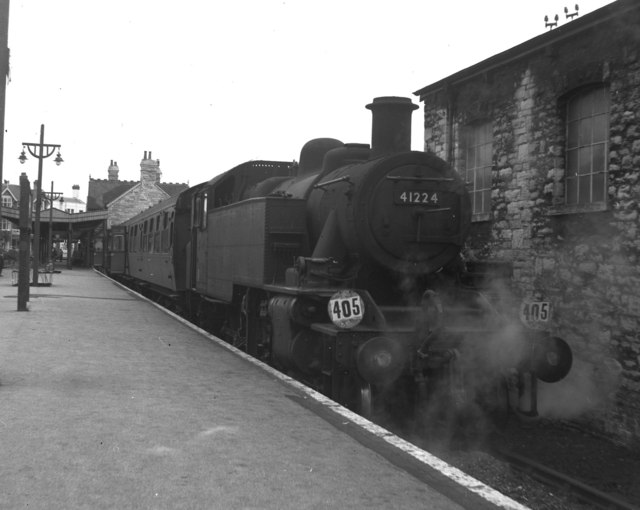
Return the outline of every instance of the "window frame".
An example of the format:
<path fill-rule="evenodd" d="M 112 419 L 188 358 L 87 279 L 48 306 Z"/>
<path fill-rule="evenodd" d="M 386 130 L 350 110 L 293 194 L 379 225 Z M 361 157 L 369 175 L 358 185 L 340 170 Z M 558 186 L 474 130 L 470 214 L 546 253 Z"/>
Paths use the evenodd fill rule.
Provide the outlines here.
<path fill-rule="evenodd" d="M 562 203 L 557 212 L 560 213 L 602 211 L 608 208 L 608 190 L 610 135 L 610 120 L 611 110 L 610 89 L 607 83 L 599 82 L 580 87 L 569 92 L 563 99 L 564 135 L 564 169 Z M 598 96 L 602 102 L 597 109 L 593 99 Z M 583 195 L 587 191 L 589 195 L 588 200 L 583 200 Z M 586 161 L 582 158 L 588 154 Z M 596 168 L 601 164 L 601 169 Z"/>
<path fill-rule="evenodd" d="M 459 150 L 460 172 L 467 185 L 471 201 L 472 221 L 486 221 L 491 218 L 494 159 L 494 139 L 493 132 L 494 124 L 492 120 L 487 118 L 479 118 L 461 125 Z M 470 155 L 474 159 L 470 166 Z M 478 208 L 478 198 L 481 203 Z"/>

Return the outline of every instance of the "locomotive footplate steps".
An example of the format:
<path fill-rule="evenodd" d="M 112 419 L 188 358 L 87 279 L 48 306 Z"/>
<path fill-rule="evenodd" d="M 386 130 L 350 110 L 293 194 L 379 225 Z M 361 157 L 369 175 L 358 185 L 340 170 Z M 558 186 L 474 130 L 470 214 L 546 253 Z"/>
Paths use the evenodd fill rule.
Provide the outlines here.
<path fill-rule="evenodd" d="M 89 270 L 77 269 L 59 274 L 54 288 L 42 288 L 30 298 L 29 313 L 15 312 L 16 291 L 8 279 L 0 279 L 0 409 L 1 487 L 3 508 L 246 508 L 282 509 L 317 508 L 425 508 L 436 509 L 487 508 L 524 508 L 387 432 L 225 344 L 134 293 Z"/>

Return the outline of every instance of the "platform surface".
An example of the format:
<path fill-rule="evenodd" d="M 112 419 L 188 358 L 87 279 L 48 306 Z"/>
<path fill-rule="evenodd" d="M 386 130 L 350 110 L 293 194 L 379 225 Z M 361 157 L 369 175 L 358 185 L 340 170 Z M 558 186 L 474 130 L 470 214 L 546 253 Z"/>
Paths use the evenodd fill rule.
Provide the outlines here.
<path fill-rule="evenodd" d="M 10 272 L 0 279 L 0 508 L 58 509 L 95 508 L 220 509 L 405 509 L 495 508 L 483 499 L 463 488 L 426 483 L 358 439 L 358 424 L 337 415 L 328 420 L 313 409 L 324 404 L 300 405 L 308 398 L 304 393 L 188 326 L 91 269 L 62 269 L 50 287 L 30 287 L 29 311 L 17 311 L 17 287 L 12 286 Z M 521 508 L 506 499 L 503 508 Z"/>

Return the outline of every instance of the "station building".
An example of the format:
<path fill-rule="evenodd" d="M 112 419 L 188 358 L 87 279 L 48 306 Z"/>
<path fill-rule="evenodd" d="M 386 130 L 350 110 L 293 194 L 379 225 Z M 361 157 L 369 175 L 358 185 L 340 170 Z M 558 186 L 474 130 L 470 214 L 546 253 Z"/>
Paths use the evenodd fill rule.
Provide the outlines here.
<path fill-rule="evenodd" d="M 540 317 L 537 325 L 568 341 L 574 353 L 574 369 L 560 390 L 544 400 L 546 388 L 541 384 L 541 414 L 566 419 L 626 444 L 640 445 L 640 1 L 619 0 L 586 15 L 570 19 L 535 38 L 416 91 L 424 108 L 424 148 L 447 160 L 465 176 L 472 194 L 472 228 L 465 254 L 468 260 L 508 263 L 513 268 L 508 287 L 523 314 L 528 303 L 549 303 L 549 316 Z"/>
<path fill-rule="evenodd" d="M 105 237 L 107 232 L 112 226 L 120 224 L 162 201 L 180 193 L 188 188 L 188 184 L 182 183 L 164 183 L 161 179 L 160 161 L 152 158 L 152 151 L 145 151 L 140 164 L 140 181 L 123 181 L 119 179 L 119 169 L 117 162 L 111 161 L 107 171 L 108 179 L 96 179 L 90 178 L 87 202 L 87 212 L 93 212 L 102 211 L 105 215 L 102 224 L 90 232 L 91 237 L 86 244 L 92 248 L 86 255 L 89 264 L 101 265 Z"/>
<path fill-rule="evenodd" d="M 45 241 L 41 243 L 41 260 L 48 260 L 47 247 L 49 243 L 48 234 L 49 223 L 51 219 L 54 238 L 51 242 L 58 248 L 71 242 L 69 234 L 72 230 L 77 218 L 70 215 L 84 212 L 85 202 L 79 198 L 80 185 L 74 185 L 72 196 L 61 196 L 52 201 L 44 189 L 42 197 L 41 222 L 45 228 L 42 232 Z M 18 223 L 21 191 L 19 184 L 12 184 L 6 180 L 2 185 L 2 209 L 3 215 L 0 225 L 0 252 L 4 252 L 9 259 L 13 260 L 18 249 L 19 235 Z M 32 219 L 36 201 L 36 189 L 31 189 L 30 194 Z"/>
<path fill-rule="evenodd" d="M 113 225 L 119 224 L 165 199 L 175 195 L 188 188 L 188 184 L 166 183 L 161 181 L 160 161 L 152 159 L 151 152 L 145 151 L 140 166 L 140 179 L 136 181 L 124 181 L 119 179 L 119 169 L 117 163 L 111 161 L 107 171 L 108 179 L 94 179 L 90 177 L 86 203 L 79 198 L 79 186 L 73 186 L 73 197 L 65 197 L 62 202 L 45 203 L 41 215 L 41 260 L 47 260 L 47 234 L 50 222 L 53 236 L 56 241 L 61 241 L 70 248 L 67 259 L 68 267 L 72 264 L 88 266 L 93 265 L 95 253 L 102 254 L 104 233 Z M 17 251 L 20 186 L 4 183 L 2 187 L 2 198 L 3 202 L 0 244 L 1 249 Z"/>
<path fill-rule="evenodd" d="M 140 179 L 136 181 L 127 181 L 119 180 L 119 168 L 117 163 L 112 160 L 107 171 L 108 179 L 94 179 L 90 177 L 87 201 L 87 211 L 107 210 L 107 228 L 121 223 L 163 200 L 173 196 L 188 188 L 188 184 L 168 183 L 161 182 L 160 160 L 153 160 L 151 151 L 145 151 L 140 164 Z"/>

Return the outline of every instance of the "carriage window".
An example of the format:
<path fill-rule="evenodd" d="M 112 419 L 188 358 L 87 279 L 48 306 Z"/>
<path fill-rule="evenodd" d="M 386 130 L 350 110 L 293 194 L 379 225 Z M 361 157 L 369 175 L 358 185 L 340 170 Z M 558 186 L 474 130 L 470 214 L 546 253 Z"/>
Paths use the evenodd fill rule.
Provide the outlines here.
<path fill-rule="evenodd" d="M 609 113 L 608 90 L 607 86 L 598 86 L 572 96 L 567 102 L 566 115 L 566 164 L 565 197 L 567 205 L 583 205 L 605 202 L 607 187 L 607 164 L 609 129 L 608 121 Z"/>
<path fill-rule="evenodd" d="M 160 248 L 163 253 L 167 253 L 168 251 L 168 247 L 169 241 L 168 237 L 169 233 L 168 229 L 164 229 L 160 234 L 161 238 L 160 243 Z"/>
<path fill-rule="evenodd" d="M 491 208 L 492 164 L 493 126 L 489 121 L 470 124 L 463 128 L 461 143 L 462 148 L 461 167 L 461 172 L 469 186 L 472 203 L 472 213 L 476 215 L 489 213 Z"/>
<path fill-rule="evenodd" d="M 159 214 L 156 218 L 155 224 L 156 228 L 155 227 L 155 232 L 152 236 L 153 238 L 153 245 L 152 250 L 157 253 L 162 251 L 161 250 L 161 215 Z"/>
<path fill-rule="evenodd" d="M 207 225 L 207 221 L 208 199 L 208 195 L 206 191 L 202 193 L 201 206 L 201 228 L 202 230 L 206 229 Z"/>

